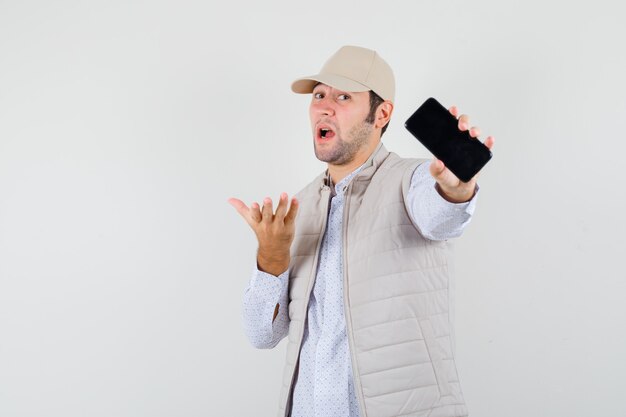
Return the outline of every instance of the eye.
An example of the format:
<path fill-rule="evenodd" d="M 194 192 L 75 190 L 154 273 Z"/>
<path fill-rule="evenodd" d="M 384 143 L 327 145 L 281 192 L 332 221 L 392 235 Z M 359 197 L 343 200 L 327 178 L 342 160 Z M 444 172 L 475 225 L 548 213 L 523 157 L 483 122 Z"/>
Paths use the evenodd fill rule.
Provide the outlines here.
<path fill-rule="evenodd" d="M 323 93 L 317 92 L 313 94 L 314 98 L 319 99 L 323 98 Z"/>
<path fill-rule="evenodd" d="M 338 99 L 341 100 L 347 100 L 351 97 L 350 96 L 346 94 L 342 94 L 338 96 Z"/>

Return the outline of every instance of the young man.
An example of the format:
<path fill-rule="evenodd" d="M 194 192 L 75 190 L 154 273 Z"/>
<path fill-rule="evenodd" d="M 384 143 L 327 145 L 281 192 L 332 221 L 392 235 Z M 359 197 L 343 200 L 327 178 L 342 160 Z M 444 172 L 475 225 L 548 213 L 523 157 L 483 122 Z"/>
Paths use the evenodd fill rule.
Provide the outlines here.
<path fill-rule="evenodd" d="M 328 169 L 289 201 L 286 193 L 281 194 L 275 213 L 271 198 L 264 198 L 262 209 L 256 202 L 249 206 L 235 198 L 228 200 L 254 230 L 258 240 L 257 268 L 244 295 L 244 322 L 247 335 L 256 348 L 272 348 L 288 334 L 287 356 L 278 416 L 301 417 L 367 416 L 372 417 L 409 416 L 453 417 L 467 415 L 454 361 L 453 330 L 449 315 L 447 239 L 460 236 L 475 207 L 476 177 L 466 184 L 460 181 L 438 160 L 405 159 L 387 151 L 380 141 L 394 109 L 395 80 L 390 66 L 373 50 L 346 45 L 329 58 L 318 75 L 297 79 L 292 85 L 293 92 L 313 94 L 309 110 L 316 158 L 328 163 Z M 469 130 L 468 117 L 462 114 L 459 118 L 459 130 Z M 472 127 L 469 134 L 477 138 L 480 129 Z M 488 137 L 484 143 L 491 148 L 495 139 Z M 453 107 L 450 112 L 457 117 L 458 111 Z"/>

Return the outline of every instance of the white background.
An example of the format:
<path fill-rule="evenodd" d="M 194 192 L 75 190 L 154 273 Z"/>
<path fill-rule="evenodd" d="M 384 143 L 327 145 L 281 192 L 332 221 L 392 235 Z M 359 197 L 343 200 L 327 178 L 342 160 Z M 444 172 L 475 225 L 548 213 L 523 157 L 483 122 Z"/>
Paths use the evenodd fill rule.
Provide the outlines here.
<path fill-rule="evenodd" d="M 470 415 L 485 417 L 625 416 L 626 340 L 624 186 L 626 75 L 624 7 L 620 2 L 460 1 L 258 1 L 221 2 L 163 1 L 0 1 L 0 416 L 272 416 L 276 411 L 284 356 L 284 343 L 270 351 L 255 351 L 244 337 L 240 321 L 241 297 L 253 267 L 256 242 L 250 229 L 225 200 L 233 195 L 250 202 L 285 191 L 292 195 L 325 168 L 314 156 L 307 112 L 309 96 L 290 93 L 292 79 L 316 73 L 327 58 L 344 44 L 374 48 L 393 66 L 397 81 L 396 108 L 383 143 L 404 157 L 429 155 L 403 128 L 403 122 L 424 99 L 433 95 L 446 105 L 457 104 L 484 133 L 496 136 L 494 158 L 483 172 L 477 213 L 464 236 L 456 241 L 456 315 L 458 365 Z"/>

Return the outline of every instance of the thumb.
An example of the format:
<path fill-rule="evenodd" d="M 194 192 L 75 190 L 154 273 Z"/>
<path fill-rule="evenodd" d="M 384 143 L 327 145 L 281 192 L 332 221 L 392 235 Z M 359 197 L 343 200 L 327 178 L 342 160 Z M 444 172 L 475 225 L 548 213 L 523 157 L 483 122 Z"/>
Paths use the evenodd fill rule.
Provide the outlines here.
<path fill-rule="evenodd" d="M 442 175 L 446 167 L 445 166 L 443 162 L 436 158 L 434 158 L 430 165 L 429 169 L 431 174 L 435 179 L 439 179 Z"/>
<path fill-rule="evenodd" d="M 238 199 L 234 198 L 230 198 L 227 200 L 229 204 L 235 208 L 242 217 L 247 218 L 247 213 L 248 215 L 249 210 L 245 203 L 242 201 Z"/>

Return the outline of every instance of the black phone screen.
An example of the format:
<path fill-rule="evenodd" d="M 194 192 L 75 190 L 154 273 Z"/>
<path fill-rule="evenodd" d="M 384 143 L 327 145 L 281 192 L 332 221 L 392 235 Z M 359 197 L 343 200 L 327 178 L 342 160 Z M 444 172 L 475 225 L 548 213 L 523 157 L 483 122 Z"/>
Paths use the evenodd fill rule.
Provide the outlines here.
<path fill-rule="evenodd" d="M 405 126 L 434 156 L 442 161 L 462 182 L 469 182 L 492 157 L 491 151 L 479 140 L 470 136 L 469 131 L 459 131 L 458 126 L 458 121 L 446 108 L 433 98 L 428 98 L 406 122 Z"/>

